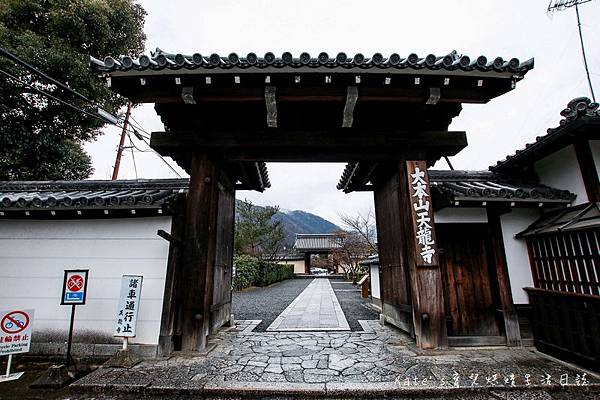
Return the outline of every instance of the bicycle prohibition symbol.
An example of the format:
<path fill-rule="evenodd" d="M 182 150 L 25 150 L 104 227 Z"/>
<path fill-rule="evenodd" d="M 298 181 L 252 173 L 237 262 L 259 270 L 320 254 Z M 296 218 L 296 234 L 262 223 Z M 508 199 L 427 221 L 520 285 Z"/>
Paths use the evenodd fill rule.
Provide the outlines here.
<path fill-rule="evenodd" d="M 76 292 L 82 289 L 83 288 L 84 280 L 82 276 L 78 275 L 72 275 L 67 282 L 67 286 L 70 291 L 72 291 Z"/>
<path fill-rule="evenodd" d="M 13 311 L 8 313 L 4 316 L 0 322 L 0 327 L 2 331 L 8 334 L 15 334 L 19 333 L 23 331 L 28 327 L 29 323 L 29 317 L 26 312 L 18 311 Z"/>

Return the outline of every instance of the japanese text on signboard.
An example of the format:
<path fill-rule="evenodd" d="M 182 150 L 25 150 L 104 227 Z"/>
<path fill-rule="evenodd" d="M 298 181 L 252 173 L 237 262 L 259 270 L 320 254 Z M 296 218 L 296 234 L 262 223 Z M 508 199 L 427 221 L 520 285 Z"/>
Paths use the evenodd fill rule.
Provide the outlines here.
<path fill-rule="evenodd" d="M 139 306 L 143 276 L 123 275 L 121 283 L 121 291 L 114 332 L 114 336 L 123 337 L 135 337 L 136 333 L 136 325 Z"/>
<path fill-rule="evenodd" d="M 416 242 L 417 252 L 417 265 L 422 266 L 438 266 L 438 259 L 435 234 L 429 182 L 426 163 L 422 161 L 408 161 L 407 165 L 409 180 L 412 218 L 414 237 Z"/>

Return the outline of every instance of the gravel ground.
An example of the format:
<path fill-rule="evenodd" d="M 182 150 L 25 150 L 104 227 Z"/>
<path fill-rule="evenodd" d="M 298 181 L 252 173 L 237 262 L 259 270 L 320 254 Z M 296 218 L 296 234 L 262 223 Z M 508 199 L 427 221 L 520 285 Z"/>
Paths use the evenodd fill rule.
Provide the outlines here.
<path fill-rule="evenodd" d="M 233 293 L 233 313 L 236 319 L 241 320 L 253 319 L 262 321 L 254 331 L 263 332 L 275 319 L 312 281 L 311 279 L 292 279 L 274 284 L 268 287 L 255 288 Z M 329 279 L 332 286 L 352 331 L 363 331 L 357 320 L 374 320 L 378 319 L 377 313 L 366 306 L 368 300 L 360 298 L 360 291 L 358 287 L 346 281 L 334 279 Z"/>
<path fill-rule="evenodd" d="M 352 331 L 362 331 L 362 328 L 358 322 L 358 320 L 378 320 L 379 318 L 378 314 L 372 309 L 367 306 L 370 300 L 361 298 L 360 286 L 353 285 L 350 281 L 331 279 L 330 282 Z"/>
<path fill-rule="evenodd" d="M 232 306 L 235 319 L 242 320 L 252 319 L 254 320 L 263 320 L 254 330 L 256 332 L 264 332 L 266 329 L 275 319 L 308 285 L 313 280 L 309 279 L 290 279 L 265 287 L 252 288 L 239 292 L 233 291 L 233 302 Z"/>

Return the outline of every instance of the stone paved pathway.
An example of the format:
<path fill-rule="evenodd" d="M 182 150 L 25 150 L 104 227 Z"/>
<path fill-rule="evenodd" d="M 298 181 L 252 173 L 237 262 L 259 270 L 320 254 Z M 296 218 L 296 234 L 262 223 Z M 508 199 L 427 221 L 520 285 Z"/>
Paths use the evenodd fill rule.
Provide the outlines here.
<path fill-rule="evenodd" d="M 289 279 L 264 287 L 257 287 L 246 289 L 242 291 L 234 291 L 232 294 L 232 311 L 236 320 L 263 320 L 255 330 L 264 332 L 267 328 L 303 290 L 307 287 L 311 280 L 307 279 Z"/>
<path fill-rule="evenodd" d="M 338 300 L 328 279 L 320 278 L 322 279 L 314 279 L 299 296 L 295 298 L 292 302 L 275 320 L 267 329 L 267 331 L 348 331 L 350 328 Z"/>
<path fill-rule="evenodd" d="M 415 348 L 412 339 L 394 328 L 380 326 L 376 321 L 361 321 L 364 332 L 250 332 L 258 321 L 237 321 L 237 326 L 221 332 L 211 339 L 216 346 L 207 356 L 177 354 L 167 359 L 148 360 L 130 369 L 102 368 L 75 383 L 74 389 L 83 393 L 136 393 L 147 399 L 156 395 L 167 396 L 247 396 L 254 398 L 261 396 L 288 396 L 377 397 L 411 398 L 494 399 L 502 398 L 521 399 L 592 399 L 600 396 L 600 377 L 552 360 L 530 349 L 489 348 L 485 349 L 455 349 L 425 352 Z"/>

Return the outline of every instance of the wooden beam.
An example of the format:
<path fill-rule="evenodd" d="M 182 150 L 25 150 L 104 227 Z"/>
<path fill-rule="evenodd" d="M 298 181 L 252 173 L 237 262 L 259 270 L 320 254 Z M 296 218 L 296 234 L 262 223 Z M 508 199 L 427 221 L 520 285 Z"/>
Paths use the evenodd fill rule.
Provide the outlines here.
<path fill-rule="evenodd" d="M 163 299 L 158 348 L 158 356 L 166 357 L 170 355 L 172 351 L 176 350 L 173 338 L 178 334 L 177 317 L 181 301 L 181 295 L 179 288 L 182 273 L 181 268 L 183 248 L 180 244 L 184 236 L 186 223 L 185 219 L 186 201 L 186 195 L 180 195 L 176 199 L 173 205 L 174 211 L 171 223 L 171 235 L 178 243 L 174 241 L 170 242 L 167 263 L 167 267 Z"/>
<path fill-rule="evenodd" d="M 170 132 L 153 132 L 151 136 L 151 147 L 156 148 L 180 148 L 184 150 L 189 150 L 190 146 L 240 148 L 244 147 L 253 148 L 270 148 L 295 147 L 316 149 L 321 148 L 328 148 L 332 149 L 362 147 L 358 150 L 369 148 L 386 149 L 391 146 L 412 144 L 432 148 L 437 147 L 440 142 L 442 146 L 453 145 L 467 145 L 465 131 L 447 131 L 443 130 L 429 131 L 407 130 L 387 130 L 356 128 L 313 130 L 291 130 L 282 128 L 266 129 L 249 129 L 245 130 L 235 129 L 210 129 L 201 133 L 195 132 L 178 131 Z"/>
<path fill-rule="evenodd" d="M 265 94 L 264 94 L 267 112 L 267 125 L 269 128 L 273 128 L 277 127 L 277 116 L 276 93 L 276 87 L 272 86 L 266 86 L 265 89 Z"/>
<path fill-rule="evenodd" d="M 304 261 L 305 263 L 305 274 L 310 274 L 311 260 L 311 253 L 307 253 L 309 252 L 305 253 Z"/>
<path fill-rule="evenodd" d="M 161 229 L 157 230 L 157 235 L 166 240 L 170 243 L 175 245 L 177 246 L 181 246 L 182 244 L 181 240 L 178 239 L 173 236 L 165 231 Z"/>
<path fill-rule="evenodd" d="M 194 148 L 198 150 L 221 154 L 225 159 L 241 161 L 313 161 L 336 162 L 368 160 L 372 161 L 396 159 L 399 152 L 415 151 L 414 153 L 425 151 L 439 158 L 442 155 L 454 155 L 467 146 L 466 133 L 460 132 L 432 131 L 434 132 L 380 131 L 351 128 L 337 128 L 340 130 L 310 131 L 291 131 L 279 128 L 243 131 L 225 130 L 212 130 L 202 134 L 188 133 L 175 133 L 153 132 L 150 145 L 162 155 L 178 158 L 180 154 Z"/>
<path fill-rule="evenodd" d="M 182 88 L 181 97 L 182 101 L 186 104 L 191 105 L 196 104 L 193 93 L 193 87 L 184 87 Z"/>
<path fill-rule="evenodd" d="M 343 114 L 343 118 L 342 127 L 347 128 L 352 127 L 353 123 L 353 114 L 354 110 L 358 97 L 358 90 L 356 86 L 347 86 L 346 102 L 344 108 Z"/>
<path fill-rule="evenodd" d="M 488 224 L 491 234 L 491 243 L 493 251 L 493 257 L 495 264 L 499 290 L 503 313 L 507 346 L 521 346 L 522 342 L 517 312 L 513 301 L 507 265 L 500 215 L 506 210 L 494 207 L 487 207 Z"/>
<path fill-rule="evenodd" d="M 440 88 L 436 87 L 431 87 L 429 90 L 429 97 L 426 102 L 427 105 L 435 105 L 439 102 L 441 95 Z"/>
<path fill-rule="evenodd" d="M 588 140 L 576 140 L 574 143 L 574 148 L 580 171 L 583 181 L 588 199 L 589 202 L 600 202 L 600 183 L 597 170 Z"/>

